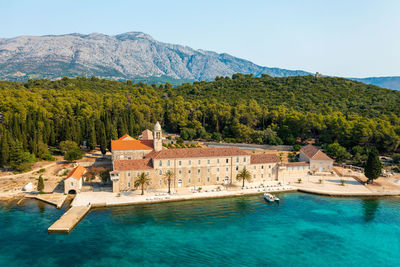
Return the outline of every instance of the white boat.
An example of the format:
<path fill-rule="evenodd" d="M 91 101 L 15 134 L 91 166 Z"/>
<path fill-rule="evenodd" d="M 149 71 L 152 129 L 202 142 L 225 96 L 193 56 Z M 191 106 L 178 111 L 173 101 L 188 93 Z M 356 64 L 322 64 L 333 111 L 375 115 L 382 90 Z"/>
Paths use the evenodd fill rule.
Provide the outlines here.
<path fill-rule="evenodd" d="M 279 202 L 280 199 L 273 195 L 268 193 L 264 193 L 264 199 L 269 202 Z"/>

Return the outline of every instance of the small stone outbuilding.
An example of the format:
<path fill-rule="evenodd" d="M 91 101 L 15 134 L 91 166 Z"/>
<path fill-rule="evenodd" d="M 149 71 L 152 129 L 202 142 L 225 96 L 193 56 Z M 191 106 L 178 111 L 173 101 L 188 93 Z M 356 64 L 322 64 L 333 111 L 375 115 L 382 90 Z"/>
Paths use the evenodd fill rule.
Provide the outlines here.
<path fill-rule="evenodd" d="M 310 165 L 310 170 L 314 172 L 331 172 L 333 168 L 333 162 L 335 161 L 328 156 L 320 149 L 310 144 L 301 149 L 300 152 L 299 160 L 303 162 L 308 162 Z"/>
<path fill-rule="evenodd" d="M 70 171 L 70 172 L 64 181 L 64 192 L 67 194 L 75 194 L 80 192 L 82 188 L 83 176 L 86 170 L 85 168 L 79 165 Z"/>

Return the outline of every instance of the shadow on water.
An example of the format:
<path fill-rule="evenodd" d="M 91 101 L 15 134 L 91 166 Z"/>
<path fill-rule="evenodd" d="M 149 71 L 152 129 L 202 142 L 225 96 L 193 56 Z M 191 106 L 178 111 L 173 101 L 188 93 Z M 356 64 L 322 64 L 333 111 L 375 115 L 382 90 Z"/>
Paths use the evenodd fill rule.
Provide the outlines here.
<path fill-rule="evenodd" d="M 362 201 L 362 205 L 364 212 L 364 221 L 367 222 L 373 221 L 377 212 L 379 209 L 379 199 L 363 199 Z"/>
<path fill-rule="evenodd" d="M 46 209 L 46 206 L 47 204 L 41 201 L 36 201 L 37 206 L 40 213 L 43 215 Z"/>

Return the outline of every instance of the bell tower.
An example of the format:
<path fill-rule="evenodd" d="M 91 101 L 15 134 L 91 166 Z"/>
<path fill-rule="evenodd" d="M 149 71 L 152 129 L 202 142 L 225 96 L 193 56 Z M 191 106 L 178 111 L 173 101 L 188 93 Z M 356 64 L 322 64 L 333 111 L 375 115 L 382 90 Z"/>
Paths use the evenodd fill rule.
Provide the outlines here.
<path fill-rule="evenodd" d="M 158 120 L 154 127 L 153 136 L 153 146 L 155 151 L 157 151 L 157 152 L 162 150 L 162 131 L 160 123 L 159 124 Z"/>

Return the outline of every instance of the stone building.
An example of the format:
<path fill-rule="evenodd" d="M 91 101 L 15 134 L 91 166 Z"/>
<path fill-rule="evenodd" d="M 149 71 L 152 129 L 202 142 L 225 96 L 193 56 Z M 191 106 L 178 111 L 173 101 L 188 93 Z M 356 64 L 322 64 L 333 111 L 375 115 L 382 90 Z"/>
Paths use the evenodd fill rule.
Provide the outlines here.
<path fill-rule="evenodd" d="M 82 182 L 83 178 L 82 177 L 86 170 L 85 168 L 79 165 L 73 169 L 69 173 L 64 181 L 64 192 L 67 194 L 73 193 L 75 194 L 80 192 L 82 188 Z"/>
<path fill-rule="evenodd" d="M 320 149 L 310 144 L 301 149 L 299 159 L 301 162 L 305 162 L 309 163 L 310 167 L 311 172 L 331 172 L 333 168 L 333 159 L 332 159 L 328 156 Z"/>
<path fill-rule="evenodd" d="M 140 141 L 126 135 L 112 142 L 112 158 L 113 170 L 110 174 L 114 192 L 134 190 L 134 182 L 139 174 L 144 173 L 151 179 L 148 188 L 153 189 L 166 188 L 165 173 L 170 170 L 173 174 L 171 188 L 191 187 L 196 188 L 204 186 L 219 185 L 223 186 L 236 184 L 241 185 L 236 179 L 236 175 L 245 168 L 250 172 L 253 183 L 262 184 L 271 181 L 285 182 L 285 180 L 304 178 L 311 170 L 322 171 L 328 171 L 332 170 L 333 161 L 319 149 L 311 145 L 304 147 L 300 152 L 300 162 L 282 163 L 276 154 L 250 154 L 243 150 L 236 147 L 218 147 L 167 149 L 162 147 L 162 130 L 160 124 L 156 122 L 152 135 L 149 130 L 143 131 Z"/>
<path fill-rule="evenodd" d="M 179 149 L 163 149 L 162 144 L 162 130 L 158 121 L 154 127 L 152 145 L 148 140 L 144 140 L 143 136 L 150 136 L 142 133 L 142 139 L 137 141 L 131 137 L 126 135 L 117 140 L 112 141 L 112 152 L 113 170 L 110 174 L 113 185 L 113 192 L 126 191 L 134 189 L 134 182 L 137 176 L 143 172 L 150 177 L 150 183 L 149 188 L 159 189 L 168 186 L 164 180 L 164 176 L 167 171 L 171 171 L 174 175 L 171 188 L 196 187 L 215 185 L 222 185 L 241 184 L 235 180 L 238 172 L 245 168 L 252 174 L 252 182 L 257 182 L 261 183 L 269 181 L 274 181 L 278 180 L 279 161 L 279 156 L 272 154 L 258 154 L 252 155 L 243 150 L 236 147 L 183 148 Z"/>

